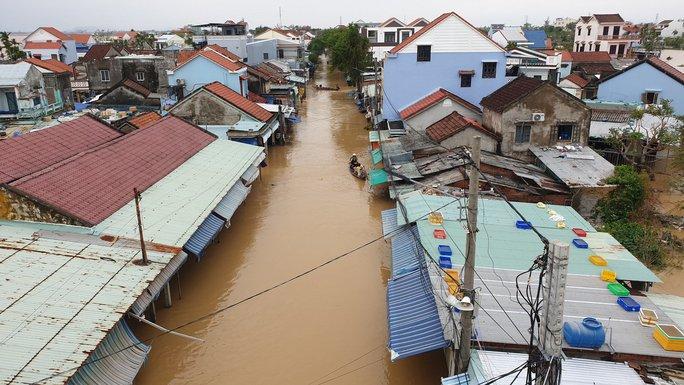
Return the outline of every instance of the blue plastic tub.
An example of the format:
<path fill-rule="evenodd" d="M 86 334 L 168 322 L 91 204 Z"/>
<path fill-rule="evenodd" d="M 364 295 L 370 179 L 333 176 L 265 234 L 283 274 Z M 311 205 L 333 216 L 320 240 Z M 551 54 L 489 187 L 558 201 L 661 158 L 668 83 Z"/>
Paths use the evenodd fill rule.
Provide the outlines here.
<path fill-rule="evenodd" d="M 588 317 L 579 322 L 575 321 L 569 322 L 565 322 L 563 326 L 563 334 L 564 338 L 569 345 L 573 347 L 593 349 L 597 349 L 601 347 L 605 341 L 605 330 L 601 322 L 592 317 Z"/>
<path fill-rule="evenodd" d="M 451 261 L 440 261 L 439 265 L 440 265 L 441 268 L 447 269 L 451 269 L 453 267 Z"/>
<path fill-rule="evenodd" d="M 578 238 L 574 238 L 572 242 L 575 247 L 582 249 L 586 249 L 588 248 L 588 244 L 583 240 Z"/>
<path fill-rule="evenodd" d="M 519 229 L 531 229 L 532 227 L 531 223 L 527 221 L 519 220 L 517 221 L 516 222 L 516 227 Z"/>
<path fill-rule="evenodd" d="M 442 262 L 446 262 L 451 263 L 452 261 L 451 262 L 451 257 L 447 256 L 440 256 L 439 259 L 440 263 Z"/>
<path fill-rule="evenodd" d="M 452 255 L 452 251 L 449 245 L 439 245 L 438 248 L 439 255 L 450 256 Z"/>
<path fill-rule="evenodd" d="M 617 303 L 626 311 L 631 312 L 636 312 L 640 311 L 640 304 L 632 298 L 630 297 L 620 297 L 617 299 Z"/>

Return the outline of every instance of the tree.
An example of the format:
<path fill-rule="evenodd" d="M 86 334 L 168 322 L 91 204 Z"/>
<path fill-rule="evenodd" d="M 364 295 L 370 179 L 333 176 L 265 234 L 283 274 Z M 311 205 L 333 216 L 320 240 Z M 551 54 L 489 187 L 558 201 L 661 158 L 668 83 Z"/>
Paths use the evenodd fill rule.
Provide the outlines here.
<path fill-rule="evenodd" d="M 270 29 L 270 27 L 266 26 L 257 26 L 251 31 L 252 35 L 256 36 Z"/>
<path fill-rule="evenodd" d="M 505 48 L 507 51 L 512 50 L 518 47 L 518 44 L 516 42 L 510 41 L 509 41 L 506 46 Z"/>
<path fill-rule="evenodd" d="M 658 33 L 653 25 L 646 25 L 641 28 L 640 34 L 641 42 L 642 47 L 646 50 L 646 54 L 648 55 L 655 51 L 659 49 L 661 45 L 660 42 L 660 37 Z"/>
<path fill-rule="evenodd" d="M 26 57 L 26 54 L 19 47 L 19 45 L 15 39 L 10 39 L 8 32 L 0 32 L 0 42 L 2 45 L 0 55 L 3 51 L 5 56 L 10 60 L 20 60 Z"/>
<path fill-rule="evenodd" d="M 144 32 L 138 32 L 132 42 L 132 48 L 139 49 L 148 49 L 149 47 L 153 47 L 156 40 L 155 36 L 153 34 Z"/>
<path fill-rule="evenodd" d="M 671 100 L 664 99 L 658 104 L 649 104 L 645 108 L 632 111 L 631 117 L 634 123 L 624 128 L 611 128 L 608 139 L 608 143 L 619 152 L 625 160 L 635 167 L 645 167 L 651 179 L 654 179 L 654 162 L 650 159 L 655 159 L 655 155 L 666 146 L 680 143 L 684 124 L 684 117 L 675 115 Z"/>
<path fill-rule="evenodd" d="M 338 38 L 332 47 L 332 63 L 333 67 L 338 69 L 351 77 L 352 81 L 357 84 L 357 88 L 360 92 L 361 86 L 361 73 L 363 68 L 369 66 L 371 63 L 369 50 L 370 44 L 367 38 L 361 35 L 357 26 L 352 23 L 345 28 L 340 28 Z"/>

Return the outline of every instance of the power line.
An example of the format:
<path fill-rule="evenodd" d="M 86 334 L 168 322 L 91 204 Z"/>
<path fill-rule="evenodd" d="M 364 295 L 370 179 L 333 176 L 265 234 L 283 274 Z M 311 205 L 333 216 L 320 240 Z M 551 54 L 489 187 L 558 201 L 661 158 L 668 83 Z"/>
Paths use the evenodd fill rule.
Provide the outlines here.
<path fill-rule="evenodd" d="M 351 360 L 331 371 L 322 376 L 321 376 L 314 380 L 308 383 L 308 385 L 314 384 L 318 381 L 323 379 L 334 373 L 347 366 L 353 363 L 366 356 L 375 351 L 379 348 L 385 346 L 383 345 L 379 345 L 361 355 Z"/>

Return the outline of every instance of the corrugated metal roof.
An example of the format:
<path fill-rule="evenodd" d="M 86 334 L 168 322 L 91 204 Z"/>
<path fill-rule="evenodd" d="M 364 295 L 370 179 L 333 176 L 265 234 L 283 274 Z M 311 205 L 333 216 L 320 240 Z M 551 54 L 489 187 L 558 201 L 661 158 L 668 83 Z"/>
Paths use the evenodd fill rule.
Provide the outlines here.
<path fill-rule="evenodd" d="M 63 384 L 90 355 L 135 301 L 173 257 L 173 253 L 165 253 L 149 250 L 148 256 L 151 263 L 147 266 L 138 266 L 132 261 L 141 259 L 140 249 L 107 246 L 33 236 L 34 229 L 0 225 L 0 274 L 3 278 L 0 284 L 0 383 L 11 382 L 25 384 L 39 381 L 43 384 Z"/>
<path fill-rule="evenodd" d="M 382 151 L 380 149 L 376 149 L 371 151 L 371 159 L 373 164 L 377 164 L 383 161 Z"/>
<path fill-rule="evenodd" d="M 244 201 L 251 190 L 251 187 L 247 187 L 241 182 L 239 182 L 234 184 L 228 192 L 218 204 L 214 210 L 214 213 L 229 222 L 235 212 Z"/>
<path fill-rule="evenodd" d="M 183 250 L 189 254 L 194 255 L 198 259 L 203 256 L 205 250 L 215 239 L 226 223 L 226 221 L 213 213 L 210 213 L 195 231 L 183 247 Z"/>
<path fill-rule="evenodd" d="M 243 184 L 250 186 L 257 178 L 259 175 L 259 171 L 260 173 L 259 167 L 254 165 L 250 165 L 243 175 L 241 177 Z"/>
<path fill-rule="evenodd" d="M 127 385 L 132 384 L 135 377 L 146 359 L 151 347 L 142 343 L 133 333 L 125 320 L 121 320 L 114 327 L 77 372 L 69 381 L 68 385 L 89 385 L 93 384 L 112 385 Z"/>
<path fill-rule="evenodd" d="M 386 183 L 388 182 L 388 175 L 386 171 L 382 169 L 376 169 L 370 171 L 368 177 L 369 182 L 371 186 L 374 186 Z"/>
<path fill-rule="evenodd" d="M 423 248 L 417 242 L 417 230 L 414 224 L 400 232 L 391 240 L 392 275 L 395 278 L 417 270 L 424 260 L 425 256 Z"/>
<path fill-rule="evenodd" d="M 190 236 L 252 164 L 263 154 L 263 148 L 226 140 L 218 140 L 213 142 L 158 182 L 142 193 L 141 210 L 145 240 L 178 247 L 183 246 Z M 135 205 L 132 201 L 93 228 L 97 234 L 106 234 L 134 239 L 139 239 L 135 210 Z"/>
<path fill-rule="evenodd" d="M 647 295 L 649 299 L 659 307 L 663 312 L 669 316 L 680 329 L 684 329 L 684 297 L 668 294 L 648 293 Z"/>
<path fill-rule="evenodd" d="M 389 209 L 381 212 L 382 227 L 383 235 L 385 238 L 393 236 L 397 234 L 396 232 L 399 227 L 397 223 L 397 209 Z"/>
<path fill-rule="evenodd" d="M 561 385 L 641 385 L 645 384 L 638 374 L 625 363 L 618 363 L 584 359 L 570 358 L 562 362 L 562 370 Z M 491 351 L 473 350 L 471 364 L 472 384 L 477 384 L 515 369 L 528 359 L 527 355 L 519 353 L 512 353 Z M 505 377 L 491 384 L 506 385 L 525 385 L 527 370 L 524 370 L 513 383 L 514 375 Z"/>
<path fill-rule="evenodd" d="M 539 160 L 546 167 L 559 179 L 565 183 L 569 188 L 578 187 L 599 187 L 606 186 L 605 179 L 613 175 L 614 170 L 614 166 L 590 148 L 586 146 L 580 148 L 576 146 L 574 151 L 559 150 L 554 147 L 541 147 L 531 146 L 530 150 Z"/>
<path fill-rule="evenodd" d="M 455 376 L 444 378 L 441 379 L 441 384 L 444 385 L 471 385 L 470 379 L 470 375 L 468 373 L 464 373 Z"/>
<path fill-rule="evenodd" d="M 389 347 L 392 361 L 443 348 L 447 345 L 442 329 L 430 281 L 423 268 L 421 269 L 389 281 L 387 289 L 389 333 Z"/>
<path fill-rule="evenodd" d="M 130 311 L 138 315 L 142 315 L 143 313 L 152 302 L 157 299 L 165 284 L 169 282 L 173 276 L 187 260 L 188 255 L 184 252 L 180 252 L 168 263 L 149 285 L 147 289 L 141 293 L 141 294 L 132 305 Z"/>
<path fill-rule="evenodd" d="M 369 142 L 375 142 L 384 141 L 388 139 L 389 139 L 389 131 L 387 130 L 371 130 L 373 131 L 369 131 Z"/>

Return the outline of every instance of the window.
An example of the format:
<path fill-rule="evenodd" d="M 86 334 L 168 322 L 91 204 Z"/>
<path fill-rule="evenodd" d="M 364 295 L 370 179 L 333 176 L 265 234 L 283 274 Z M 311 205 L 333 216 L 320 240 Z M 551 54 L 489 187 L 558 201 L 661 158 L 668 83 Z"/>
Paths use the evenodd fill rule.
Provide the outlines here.
<path fill-rule="evenodd" d="M 370 39 L 375 39 L 377 36 L 377 31 L 373 30 L 368 30 L 367 33 L 367 37 Z"/>
<path fill-rule="evenodd" d="M 591 35 L 591 26 L 588 26 L 587 29 L 587 36 Z"/>
<path fill-rule="evenodd" d="M 55 60 L 59 60 L 59 58 L 57 54 L 51 54 L 51 59 Z"/>
<path fill-rule="evenodd" d="M 658 101 L 658 92 L 645 92 L 643 95 L 643 102 L 647 104 L 656 104 Z"/>
<path fill-rule="evenodd" d="M 542 76 L 540 75 L 535 75 L 533 76 L 535 79 L 542 80 Z"/>
<path fill-rule="evenodd" d="M 278 54 L 278 58 L 280 59 L 284 58 L 284 50 L 282 49 L 278 49 L 277 54 Z"/>
<path fill-rule="evenodd" d="M 136 80 L 140 82 L 144 81 L 145 79 L 145 73 L 143 72 L 136 72 Z"/>
<path fill-rule="evenodd" d="M 577 28 L 577 36 L 581 36 L 582 27 L 580 26 L 578 27 Z"/>
<path fill-rule="evenodd" d="M 616 54 L 617 46 L 615 45 L 610 45 L 609 48 L 609 54 Z"/>
<path fill-rule="evenodd" d="M 574 141 L 573 135 L 575 132 L 575 124 L 570 123 L 566 124 L 564 123 L 562 124 L 558 124 L 557 129 L 557 140 L 560 141 Z"/>
<path fill-rule="evenodd" d="M 604 27 L 603 28 L 603 35 L 608 35 L 609 33 L 609 28 L 610 27 L 606 26 Z"/>
<path fill-rule="evenodd" d="M 517 125 L 516 126 L 515 139 L 515 143 L 528 143 L 530 140 L 531 128 L 531 124 L 529 123 L 521 123 Z"/>
<path fill-rule="evenodd" d="M 410 31 L 401 31 L 401 41 L 403 41 L 409 37 L 410 37 Z"/>
<path fill-rule="evenodd" d="M 596 42 L 596 44 L 594 48 L 595 53 L 596 52 L 599 52 L 600 48 L 600 43 L 598 42 Z"/>
<path fill-rule="evenodd" d="M 496 78 L 497 62 L 484 62 L 482 68 L 482 78 Z"/>
<path fill-rule="evenodd" d="M 269 54 L 268 52 L 264 52 L 263 55 L 263 60 L 268 60 L 269 58 Z"/>
<path fill-rule="evenodd" d="M 580 45 L 579 53 L 580 52 L 584 52 L 585 50 L 585 44 L 583 41 Z"/>
<path fill-rule="evenodd" d="M 110 80 L 109 70 L 100 70 L 100 77 L 102 82 L 109 82 Z"/>
<path fill-rule="evenodd" d="M 429 62 L 431 59 L 431 46 L 429 45 L 418 45 L 417 48 L 417 61 L 420 62 Z"/>
<path fill-rule="evenodd" d="M 460 80 L 461 78 L 461 87 L 471 87 L 472 81 L 472 74 L 462 74 Z"/>
<path fill-rule="evenodd" d="M 396 36 L 395 32 L 385 32 L 384 35 L 384 42 L 387 43 L 395 43 L 396 41 Z"/>
<path fill-rule="evenodd" d="M 613 35 L 616 36 L 620 34 L 620 26 L 614 26 L 613 29 Z"/>

